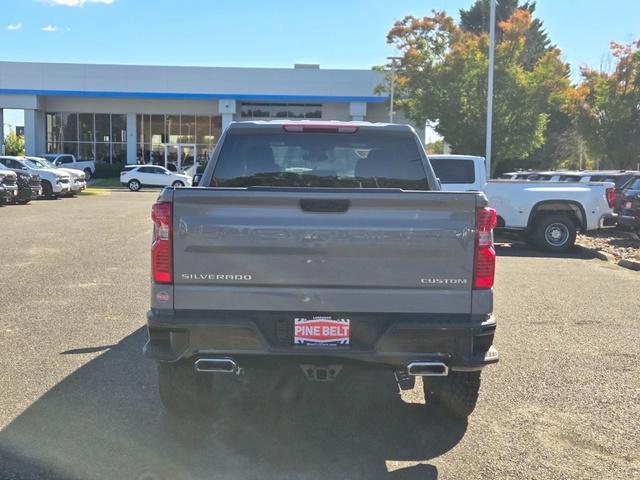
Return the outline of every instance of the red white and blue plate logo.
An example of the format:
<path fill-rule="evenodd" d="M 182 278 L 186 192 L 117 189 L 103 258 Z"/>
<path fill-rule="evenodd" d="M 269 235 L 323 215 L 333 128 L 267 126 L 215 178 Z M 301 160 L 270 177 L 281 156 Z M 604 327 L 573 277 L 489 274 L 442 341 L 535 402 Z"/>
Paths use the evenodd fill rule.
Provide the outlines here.
<path fill-rule="evenodd" d="M 310 319 L 302 318 L 294 318 L 294 345 L 318 345 L 325 346 L 350 345 L 350 319 L 334 319 L 328 316 L 315 316 Z"/>

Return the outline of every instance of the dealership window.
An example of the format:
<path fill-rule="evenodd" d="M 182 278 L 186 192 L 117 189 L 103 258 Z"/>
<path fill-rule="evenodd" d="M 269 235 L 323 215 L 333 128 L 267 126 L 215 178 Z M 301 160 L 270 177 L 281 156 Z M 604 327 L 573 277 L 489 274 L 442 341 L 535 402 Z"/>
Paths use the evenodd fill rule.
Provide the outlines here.
<path fill-rule="evenodd" d="M 80 160 L 93 160 L 104 163 L 126 163 L 126 114 L 82 113 L 65 113 L 46 113 L 47 129 L 47 153 L 58 153 L 73 154 Z"/>
<path fill-rule="evenodd" d="M 252 118 L 261 119 L 267 118 L 316 119 L 322 117 L 322 104 L 304 104 L 282 103 L 267 103 L 243 102 L 240 109 L 242 118 L 248 119 Z"/>
<path fill-rule="evenodd" d="M 188 146 L 195 149 L 195 158 L 199 164 L 204 165 L 208 159 L 221 133 L 221 116 L 215 116 L 188 114 L 169 114 L 165 115 L 149 114 L 138 114 L 136 118 L 137 126 L 137 162 L 147 164 L 166 165 L 170 168 L 177 160 L 178 146 Z M 182 162 L 183 167 L 192 160 L 189 155 L 185 155 Z"/>

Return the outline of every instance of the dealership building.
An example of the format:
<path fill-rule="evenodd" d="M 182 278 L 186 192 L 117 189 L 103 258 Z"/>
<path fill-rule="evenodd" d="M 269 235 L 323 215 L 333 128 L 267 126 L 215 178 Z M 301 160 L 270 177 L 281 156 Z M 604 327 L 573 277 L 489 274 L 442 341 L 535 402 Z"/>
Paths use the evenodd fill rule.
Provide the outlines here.
<path fill-rule="evenodd" d="M 107 163 L 153 163 L 163 165 L 170 163 L 183 168 L 195 159 L 205 161 L 223 131 L 232 121 L 257 119 L 326 120 L 386 122 L 389 117 L 387 96 L 374 93 L 376 88 L 385 81 L 383 73 L 371 70 L 346 70 L 322 69 L 315 65 L 297 65 L 293 68 L 239 68 L 69 64 L 0 62 L 0 122 L 3 109 L 24 109 L 26 151 L 29 156 L 50 153 L 70 153 L 81 159 L 89 159 Z"/>

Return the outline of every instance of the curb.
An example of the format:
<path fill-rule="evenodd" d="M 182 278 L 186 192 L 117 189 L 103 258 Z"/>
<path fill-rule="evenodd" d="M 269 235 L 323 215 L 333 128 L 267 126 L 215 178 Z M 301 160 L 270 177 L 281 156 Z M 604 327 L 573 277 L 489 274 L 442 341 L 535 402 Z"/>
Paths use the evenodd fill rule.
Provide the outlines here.
<path fill-rule="evenodd" d="M 615 257 L 608 253 L 593 248 L 587 247 L 580 245 L 575 245 L 576 249 L 586 258 L 596 258 L 603 261 L 611 262 L 615 262 Z"/>
<path fill-rule="evenodd" d="M 617 262 L 619 266 L 636 271 L 640 271 L 640 262 L 631 260 L 622 259 Z"/>
<path fill-rule="evenodd" d="M 623 259 L 616 261 L 615 256 L 606 252 L 587 247 L 580 245 L 575 245 L 578 252 L 580 252 L 583 257 L 590 259 L 596 258 L 603 261 L 616 263 L 619 266 L 632 270 L 636 271 L 640 271 L 640 261 L 638 261 Z"/>

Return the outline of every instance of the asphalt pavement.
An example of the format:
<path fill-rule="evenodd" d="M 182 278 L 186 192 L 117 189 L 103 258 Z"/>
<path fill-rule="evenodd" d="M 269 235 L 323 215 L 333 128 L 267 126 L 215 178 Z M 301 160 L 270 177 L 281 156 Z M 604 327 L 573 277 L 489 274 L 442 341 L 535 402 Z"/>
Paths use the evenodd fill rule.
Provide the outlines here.
<path fill-rule="evenodd" d="M 426 408 L 418 388 L 400 395 L 391 375 L 366 372 L 335 385 L 305 384 L 301 395 L 292 398 L 276 376 L 257 389 L 224 377 L 216 388 L 216 412 L 210 417 L 175 419 L 165 413 L 156 394 L 155 366 L 141 356 L 149 291 L 150 208 L 158 191 L 111 191 L 104 194 L 0 208 L 0 478 L 215 479 L 455 479 L 486 478 L 497 479 L 640 478 L 640 274 L 599 260 L 572 255 L 545 255 L 518 245 L 499 246 L 495 313 L 499 322 L 496 343 L 502 362 L 485 370 L 478 407 L 467 423 L 450 421 L 439 409 Z"/>

